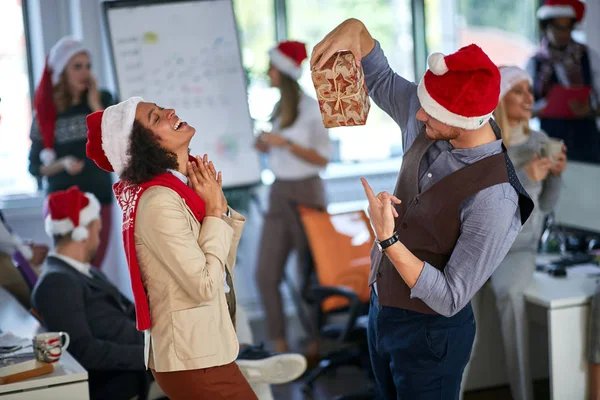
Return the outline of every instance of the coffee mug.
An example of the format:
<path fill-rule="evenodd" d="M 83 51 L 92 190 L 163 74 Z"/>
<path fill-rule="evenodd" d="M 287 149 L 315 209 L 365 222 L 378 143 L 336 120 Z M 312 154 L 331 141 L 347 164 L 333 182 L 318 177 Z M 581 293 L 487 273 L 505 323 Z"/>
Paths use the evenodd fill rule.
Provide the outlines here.
<path fill-rule="evenodd" d="M 564 143 L 562 140 L 554 139 L 550 138 L 547 142 L 543 144 L 541 150 L 540 155 L 542 158 L 546 157 L 550 159 L 551 161 L 555 161 L 556 157 L 561 154 L 563 149 Z"/>
<path fill-rule="evenodd" d="M 63 351 L 65 351 L 69 345 L 70 338 L 67 332 L 48 332 L 36 335 L 33 340 L 33 347 L 36 358 L 39 361 L 49 363 L 53 363 L 59 360 Z"/>

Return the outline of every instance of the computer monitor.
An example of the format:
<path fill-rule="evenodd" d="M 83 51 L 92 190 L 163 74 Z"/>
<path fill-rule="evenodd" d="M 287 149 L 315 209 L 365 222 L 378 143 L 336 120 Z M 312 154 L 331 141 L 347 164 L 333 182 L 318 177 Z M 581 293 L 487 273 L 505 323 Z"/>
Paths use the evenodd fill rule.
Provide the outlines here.
<path fill-rule="evenodd" d="M 563 182 L 559 200 L 555 209 L 555 223 L 569 227 L 600 233 L 600 166 L 595 164 L 582 163 L 578 162 L 569 162 L 567 168 L 563 173 Z"/>

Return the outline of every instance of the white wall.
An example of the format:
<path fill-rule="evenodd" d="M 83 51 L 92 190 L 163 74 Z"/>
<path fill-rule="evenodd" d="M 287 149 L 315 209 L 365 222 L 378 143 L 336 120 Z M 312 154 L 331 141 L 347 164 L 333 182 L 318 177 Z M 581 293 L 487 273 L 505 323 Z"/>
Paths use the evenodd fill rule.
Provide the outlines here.
<path fill-rule="evenodd" d="M 600 55 L 600 1 L 596 0 L 588 0 L 586 3 L 586 14 L 585 18 L 583 22 L 583 26 L 586 36 L 588 46 L 595 50 Z"/>

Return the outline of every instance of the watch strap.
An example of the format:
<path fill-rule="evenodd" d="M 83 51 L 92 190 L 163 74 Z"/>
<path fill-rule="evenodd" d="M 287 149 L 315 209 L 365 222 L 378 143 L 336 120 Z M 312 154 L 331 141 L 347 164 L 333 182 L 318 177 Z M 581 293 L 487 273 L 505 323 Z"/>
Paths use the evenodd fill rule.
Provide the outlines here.
<path fill-rule="evenodd" d="M 397 232 L 393 232 L 395 233 L 389 238 L 385 240 L 377 242 L 379 243 L 379 246 L 382 251 L 386 249 L 394 244 L 399 241 L 399 238 Z"/>

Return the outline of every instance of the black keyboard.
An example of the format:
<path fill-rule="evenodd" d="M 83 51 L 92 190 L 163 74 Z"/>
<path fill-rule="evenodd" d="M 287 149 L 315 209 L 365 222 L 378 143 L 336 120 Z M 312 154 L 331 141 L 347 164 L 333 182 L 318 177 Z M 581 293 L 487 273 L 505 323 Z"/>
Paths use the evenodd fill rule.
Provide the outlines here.
<path fill-rule="evenodd" d="M 556 261 L 545 264 L 537 264 L 535 270 L 545 272 L 553 276 L 566 276 L 566 269 L 569 267 L 581 264 L 592 263 L 597 264 L 595 256 L 585 253 L 575 253 L 567 256 L 563 256 L 562 258 Z"/>
<path fill-rule="evenodd" d="M 595 256 L 585 253 L 576 253 L 562 258 L 550 264 L 558 266 L 567 267 L 580 264 L 591 263 L 591 262 L 595 263 Z"/>

